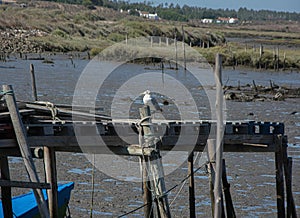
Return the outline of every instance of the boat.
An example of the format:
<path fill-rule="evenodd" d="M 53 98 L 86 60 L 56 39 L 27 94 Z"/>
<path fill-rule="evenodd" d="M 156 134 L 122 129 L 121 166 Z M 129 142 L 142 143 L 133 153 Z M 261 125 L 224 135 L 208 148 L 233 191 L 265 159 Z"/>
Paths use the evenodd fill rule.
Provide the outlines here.
<path fill-rule="evenodd" d="M 22 218 L 39 218 L 40 216 L 37 204 L 34 195 L 33 191 L 30 192 L 22 195 L 21 195 L 13 197 L 12 200 L 13 217 Z M 68 204 L 70 199 L 71 193 L 71 191 L 74 187 L 74 182 L 70 182 L 70 183 L 63 184 L 59 184 L 58 187 L 58 217 L 61 218 L 65 217 Z M 45 197 L 45 200 L 48 201 L 48 196 L 47 198 L 46 190 L 42 190 Z M 0 209 L 0 218 L 4 217 L 3 211 L 4 210 Z M 0 208 L 2 208 L 2 200 L 0 203 Z"/>

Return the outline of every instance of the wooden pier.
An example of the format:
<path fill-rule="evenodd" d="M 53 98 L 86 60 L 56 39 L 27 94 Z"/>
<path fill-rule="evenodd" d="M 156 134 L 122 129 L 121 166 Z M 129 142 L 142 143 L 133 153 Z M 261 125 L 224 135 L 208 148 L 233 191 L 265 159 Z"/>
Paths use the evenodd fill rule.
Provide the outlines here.
<path fill-rule="evenodd" d="M 5 101 L 1 101 L 0 128 L 1 179 L 0 183 L 5 217 L 12 218 L 11 193 L 11 187 L 28 187 L 35 190 L 48 189 L 48 210 L 43 217 L 56 217 L 57 211 L 57 191 L 56 152 L 85 152 L 124 155 L 133 155 L 143 157 L 147 156 L 152 157 L 153 152 L 157 152 L 153 146 L 141 147 L 139 139 L 139 120 L 112 120 L 107 116 L 91 113 L 85 109 L 75 111 L 69 106 L 57 106 L 48 102 L 8 102 L 14 99 L 13 90 L 6 88 L 3 93 Z M 287 138 L 285 134 L 284 124 L 275 122 L 236 121 L 226 123 L 222 142 L 224 146 L 224 152 L 271 152 L 275 154 L 276 182 L 277 199 L 278 217 L 296 217 L 295 205 L 291 188 L 291 162 L 287 155 Z M 189 157 L 190 197 L 190 217 L 195 217 L 195 198 L 193 172 L 193 152 L 202 152 L 210 139 L 210 134 L 217 125 L 216 121 L 162 121 L 156 120 L 151 123 L 151 130 L 154 137 L 159 139 L 158 150 L 190 151 Z M 10 180 L 7 156 L 25 156 L 21 151 L 27 147 L 30 153 L 27 158 L 36 157 L 44 158 L 45 163 L 46 183 L 42 183 L 35 179 L 30 180 L 31 182 L 14 181 Z M 230 209 L 226 213 L 228 217 L 235 217 L 232 202 L 226 202 Z M 223 188 L 229 187 L 226 177 L 226 171 L 223 165 Z M 37 190 L 37 197 L 39 196 L 41 207 L 41 211 L 45 210 L 42 197 Z M 231 199 L 228 188 L 224 199 Z M 172 217 L 166 206 L 167 210 L 163 217 Z M 160 193 L 163 199 L 167 203 L 167 195 Z M 151 197 L 144 196 L 145 202 L 151 201 Z M 18 116 L 20 119 L 19 130 L 16 125 Z M 13 114 L 11 108 L 15 106 L 16 110 Z M 99 137 L 101 137 L 103 144 L 99 144 Z M 80 136 L 80 142 L 84 141 L 84 144 L 77 142 Z M 286 190 L 288 199 L 284 199 Z M 76 116 L 76 122 L 71 118 Z M 29 178 L 36 178 L 32 175 L 34 170 Z M 196 142 L 192 138 L 196 138 Z"/>

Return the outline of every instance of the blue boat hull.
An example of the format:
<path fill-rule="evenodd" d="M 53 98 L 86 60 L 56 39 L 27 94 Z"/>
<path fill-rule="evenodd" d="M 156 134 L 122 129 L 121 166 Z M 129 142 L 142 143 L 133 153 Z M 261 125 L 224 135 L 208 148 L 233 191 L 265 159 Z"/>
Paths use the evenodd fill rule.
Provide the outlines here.
<path fill-rule="evenodd" d="M 23 195 L 17 196 L 12 198 L 12 204 L 14 217 L 23 218 L 38 218 L 40 217 L 37 204 L 34 196 L 33 192 L 29 192 L 29 193 Z M 58 200 L 59 214 L 59 218 L 64 217 L 66 212 L 66 208 L 70 199 L 71 194 L 71 190 L 75 187 L 73 182 L 65 184 L 62 184 L 58 186 Z M 46 190 L 43 190 L 43 191 L 46 201 L 48 201 L 47 195 L 46 194 Z M 4 217 L 3 212 L 3 211 L 4 210 L 0 209 L 0 217 Z M 2 208 L 2 201 L 0 203 L 0 208 L 1 208 Z"/>

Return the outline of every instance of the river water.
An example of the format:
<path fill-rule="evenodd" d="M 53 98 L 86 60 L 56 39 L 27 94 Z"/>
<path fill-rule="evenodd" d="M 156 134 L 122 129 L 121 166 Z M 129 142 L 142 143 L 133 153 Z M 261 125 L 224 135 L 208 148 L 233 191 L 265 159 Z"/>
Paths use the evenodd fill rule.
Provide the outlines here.
<path fill-rule="evenodd" d="M 101 112 L 109 115 L 113 112 L 116 117 L 127 117 L 126 113 L 118 113 L 118 107 L 125 107 L 133 102 L 128 113 L 131 118 L 137 118 L 137 109 L 142 105 L 142 100 L 138 93 L 130 93 L 123 84 L 129 79 L 141 73 L 145 74 L 155 72 L 159 75 L 158 81 L 160 88 L 170 91 L 170 96 L 157 94 L 157 97 L 164 99 L 165 119 L 178 119 L 176 105 L 192 119 L 212 119 L 206 89 L 209 85 L 205 86 L 197 81 L 192 74 L 166 69 L 163 74 L 160 70 L 155 70 L 159 66 L 149 66 L 130 64 L 120 66 L 121 75 L 117 69 L 102 85 L 100 91 L 96 93 L 96 106 L 102 108 Z M 31 86 L 29 68 L 31 62 L 35 67 L 38 95 L 39 100 L 52 102 L 58 104 L 72 104 L 75 87 L 84 70 L 90 61 L 74 55 L 71 60 L 69 55 L 60 55 L 52 56 L 45 54 L 45 58 L 54 61 L 49 64 L 44 63 L 40 60 L 22 60 L 12 55 L 7 62 L 0 62 L 0 84 L 13 84 L 17 100 L 31 101 Z M 232 154 L 225 153 L 229 181 L 233 197 L 233 202 L 238 216 L 247 217 L 274 217 L 276 213 L 276 204 L 274 158 L 273 154 L 236 153 Z M 289 141 L 289 156 L 294 158 L 293 175 L 293 188 L 296 205 L 300 204 L 300 175 L 298 169 L 300 165 L 300 99 L 288 99 L 281 102 L 251 102 L 243 103 L 230 101 L 226 102 L 228 120 L 250 120 L 280 122 L 284 122 Z M 120 175 L 120 178 L 112 178 L 98 171 L 95 180 L 95 198 L 94 213 L 95 217 L 114 217 L 143 204 L 141 194 L 141 185 L 132 183 L 132 178 Z M 71 211 L 75 217 L 89 217 L 91 189 L 91 165 L 82 154 L 69 154 L 59 153 L 58 158 L 58 169 L 60 181 L 70 180 L 75 181 L 76 185 L 70 205 Z M 257 85 L 269 86 L 271 79 L 275 84 L 291 87 L 300 87 L 300 74 L 296 72 L 273 72 L 223 69 L 223 84 L 236 86 L 240 80 L 240 85 L 251 84 L 254 79 Z M 207 217 L 210 211 L 207 176 L 204 169 L 195 175 L 197 187 L 196 194 L 197 217 Z M 187 187 L 185 186 L 175 202 L 171 206 L 172 214 L 176 217 L 188 217 Z M 172 96 L 185 96 L 185 92 L 172 87 L 172 78 L 178 80 L 183 86 L 188 87 L 188 91 L 196 101 L 197 111 L 192 110 L 188 100 L 181 100 L 177 102 Z M 177 183 L 186 175 L 186 165 L 182 164 L 176 171 L 166 177 L 167 188 Z M 150 76 L 148 83 L 144 80 L 142 85 L 135 81 L 129 84 L 137 91 L 151 87 Z M 14 158 L 11 162 L 13 174 L 18 177 L 18 169 L 22 166 L 22 162 Z M 119 88 L 122 97 L 111 107 L 114 97 L 118 91 Z M 140 210 L 127 217 L 142 217 L 142 210 Z M 98 80 L 90 81 L 85 86 L 96 87 Z M 169 198 L 173 200 L 178 190 L 170 193 Z M 94 93 L 84 93 L 86 98 Z M 165 168 L 173 163 L 165 163 Z M 32 55 L 27 58 L 37 57 L 37 55 Z M 299 215 L 300 209 L 298 205 L 297 210 Z"/>

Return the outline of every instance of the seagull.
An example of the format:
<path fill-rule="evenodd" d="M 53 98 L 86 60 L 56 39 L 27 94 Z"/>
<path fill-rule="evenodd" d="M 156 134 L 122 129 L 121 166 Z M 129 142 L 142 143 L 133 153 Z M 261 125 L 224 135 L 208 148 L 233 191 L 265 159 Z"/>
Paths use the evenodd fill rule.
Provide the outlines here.
<path fill-rule="evenodd" d="M 159 105 L 156 99 L 152 96 L 150 91 L 148 90 L 144 91 L 142 94 L 144 95 L 143 100 L 144 105 L 148 105 L 149 107 L 153 106 L 154 107 L 156 111 L 158 111 L 162 112 L 162 108 Z"/>

